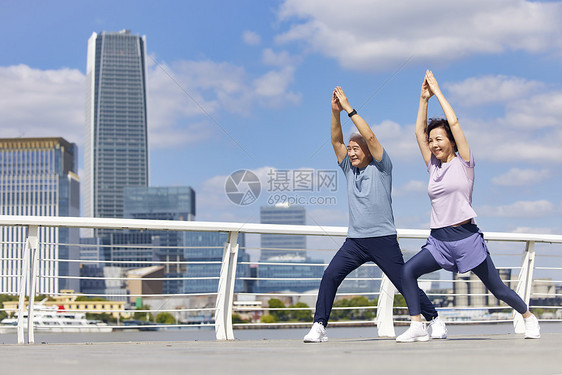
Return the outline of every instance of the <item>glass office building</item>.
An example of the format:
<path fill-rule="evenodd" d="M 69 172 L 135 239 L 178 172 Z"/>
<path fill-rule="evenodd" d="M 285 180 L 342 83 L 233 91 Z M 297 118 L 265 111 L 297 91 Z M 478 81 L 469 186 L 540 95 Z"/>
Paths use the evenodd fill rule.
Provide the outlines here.
<path fill-rule="evenodd" d="M 323 267 L 314 264 L 322 264 L 323 260 L 307 258 L 306 247 L 306 236 L 300 235 L 289 235 L 261 234 L 261 248 L 260 263 L 257 270 L 258 279 L 254 288 L 257 292 L 264 293 L 289 290 L 298 292 L 302 292 L 318 288 L 320 280 L 310 280 L 314 278 L 321 279 L 323 272 Z M 306 211 L 304 206 L 293 206 L 286 204 L 278 204 L 274 206 L 260 207 L 260 223 L 268 224 L 306 225 Z M 298 278 L 305 278 L 310 279 L 308 280 L 294 280 Z"/>
<path fill-rule="evenodd" d="M 284 291 L 303 292 L 318 289 L 324 270 L 322 259 L 313 259 L 306 257 L 288 257 L 284 259 L 278 257 L 269 264 L 261 264 L 258 266 L 257 273 L 259 279 L 257 282 L 256 291 L 260 293 L 279 292 Z M 299 278 L 304 278 L 304 280 L 294 280 Z M 281 266 L 274 263 L 283 263 Z"/>
<path fill-rule="evenodd" d="M 261 234 L 261 250 L 260 259 L 267 260 L 273 257 L 282 257 L 288 255 L 300 257 L 306 257 L 306 236 L 300 235 L 291 235 Z M 260 223 L 266 224 L 306 225 L 306 212 L 304 206 L 292 206 L 285 204 L 278 204 L 274 206 L 266 206 L 260 208 Z M 297 249 L 297 251 L 293 250 L 288 249 Z"/>
<path fill-rule="evenodd" d="M 132 34 L 127 29 L 119 32 L 109 32 L 93 33 L 88 42 L 86 124 L 84 162 L 84 217 L 94 217 L 123 218 L 123 190 L 125 186 L 148 186 L 147 108 L 146 95 L 145 38 Z M 87 236 L 92 237 L 94 233 L 90 231 Z"/>
<path fill-rule="evenodd" d="M 219 277 L 224 245 L 227 239 L 227 233 L 209 232 L 147 231 L 127 231 L 112 234 L 112 261 L 128 261 L 120 265 L 124 267 L 139 266 L 134 264 L 136 260 L 165 265 L 165 279 L 162 292 L 170 294 L 185 293 L 205 293 L 217 291 L 218 279 L 206 279 L 210 276 Z M 193 221 L 196 215 L 195 192 L 190 186 L 178 186 L 176 187 L 128 187 L 124 189 L 124 217 L 134 219 Z M 239 265 L 237 270 L 240 277 L 249 275 L 249 265 Z M 243 249 L 239 249 L 239 262 L 250 260 Z M 236 281 L 235 290 L 243 291 L 243 281 Z M 240 247 L 244 246 L 244 234 L 239 234 Z M 128 245 L 120 248 L 119 243 Z M 205 279 L 191 279 L 200 277 Z M 142 266 L 149 265 L 145 262 Z"/>
<path fill-rule="evenodd" d="M 112 261 L 127 261 L 127 264 L 122 264 L 123 267 L 143 267 L 148 265 L 135 264 L 130 262 L 139 261 L 165 262 L 165 277 L 169 279 L 164 281 L 163 293 L 181 293 L 182 281 L 176 279 L 185 273 L 184 254 L 184 232 L 170 231 L 127 231 L 123 233 L 112 233 Z M 194 220 L 195 212 L 195 192 L 190 186 L 176 186 L 174 187 L 125 187 L 124 192 L 124 217 L 134 219 L 189 221 Z M 144 246 L 133 246 L 136 244 L 144 244 Z M 120 248 L 119 244 L 127 244 Z"/>
<path fill-rule="evenodd" d="M 220 232 L 185 232 L 185 242 L 184 257 L 187 263 L 187 267 L 183 275 L 187 279 L 183 281 L 183 293 L 213 293 L 217 292 L 224 249 L 224 245 L 228 238 L 228 233 Z M 241 278 L 250 277 L 250 271 L 249 264 L 241 264 L 249 262 L 249 256 L 243 248 L 245 247 L 245 237 L 244 233 L 239 233 L 238 238 L 239 249 L 238 252 L 236 274 L 237 278 L 235 282 L 234 292 L 245 292 L 246 285 Z M 214 276 L 217 279 L 207 279 Z"/>
<path fill-rule="evenodd" d="M 195 208 L 195 192 L 190 186 L 175 186 L 173 187 L 128 187 L 124 189 L 124 217 L 136 219 L 167 220 L 193 221 L 196 213 Z"/>
<path fill-rule="evenodd" d="M 16 138 L 12 139 L 0 139 L 0 215 L 60 216 L 80 216 L 79 179 L 77 175 L 77 146 L 61 138 Z M 38 279 L 38 293 L 56 293 L 63 289 L 79 290 L 79 280 L 66 278 L 64 276 L 79 277 L 79 263 L 70 261 L 79 259 L 79 230 L 67 228 L 49 228 L 41 227 L 39 231 L 39 274 L 45 276 Z M 19 293 L 19 278 L 15 275 L 20 275 L 27 231 L 25 227 L 5 227 L 0 227 L 0 268 L 2 272 L 0 279 L 0 293 Z"/>

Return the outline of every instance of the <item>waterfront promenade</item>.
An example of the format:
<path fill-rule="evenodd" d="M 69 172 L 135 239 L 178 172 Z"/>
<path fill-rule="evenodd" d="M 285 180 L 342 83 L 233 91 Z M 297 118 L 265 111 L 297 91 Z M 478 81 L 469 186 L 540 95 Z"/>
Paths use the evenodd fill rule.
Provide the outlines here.
<path fill-rule="evenodd" d="M 178 331 L 169 337 L 173 340 L 163 341 L 166 336 L 138 332 L 132 338 L 146 338 L 125 342 L 108 342 L 108 335 L 98 336 L 99 341 L 63 343 L 53 343 L 55 338 L 74 337 L 79 340 L 81 336 L 63 335 L 38 335 L 39 340 L 50 338 L 52 342 L 40 341 L 34 345 L 22 345 L 6 344 L 0 345 L 0 374 L 138 374 L 337 374 L 345 375 L 356 374 L 533 374 L 562 374 L 562 324 L 544 324 L 543 337 L 539 340 L 524 340 L 521 335 L 509 333 L 509 326 L 495 326 L 483 327 L 451 327 L 448 340 L 433 340 L 427 343 L 397 344 L 393 339 L 377 338 L 375 328 L 342 329 L 335 328 L 328 331 L 331 335 L 329 342 L 320 344 L 304 344 L 301 339 L 306 329 L 245 331 L 235 331 L 240 338 L 234 341 L 217 341 L 206 339 L 206 332 L 196 335 Z M 398 334 L 406 327 L 397 327 Z M 184 340 L 177 341 L 183 334 Z"/>

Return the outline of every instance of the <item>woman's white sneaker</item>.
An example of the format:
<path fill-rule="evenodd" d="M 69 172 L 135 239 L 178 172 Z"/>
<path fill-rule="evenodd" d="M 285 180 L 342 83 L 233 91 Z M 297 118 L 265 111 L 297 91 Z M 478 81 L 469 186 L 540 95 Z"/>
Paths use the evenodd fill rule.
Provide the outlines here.
<path fill-rule="evenodd" d="M 325 327 L 320 323 L 316 322 L 315 322 L 307 335 L 304 336 L 304 342 L 307 343 L 314 343 L 327 342 L 328 340 Z"/>
<path fill-rule="evenodd" d="M 417 342 L 417 341 L 422 342 L 428 341 L 430 338 L 424 323 L 415 321 L 412 321 L 408 330 L 396 338 L 396 342 L 402 343 Z"/>

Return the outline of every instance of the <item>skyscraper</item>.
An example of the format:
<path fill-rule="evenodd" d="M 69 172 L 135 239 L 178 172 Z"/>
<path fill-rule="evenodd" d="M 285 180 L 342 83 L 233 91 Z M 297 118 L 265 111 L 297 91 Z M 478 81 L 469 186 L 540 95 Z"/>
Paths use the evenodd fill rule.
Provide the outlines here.
<path fill-rule="evenodd" d="M 186 269 L 185 264 L 180 263 L 185 261 L 184 252 L 185 233 L 174 231 L 128 231 L 124 233 L 112 233 L 112 254 L 111 259 L 115 261 L 126 261 L 130 262 L 135 260 L 172 262 L 165 264 L 164 272 L 167 279 L 163 284 L 163 293 L 180 293 L 183 286 L 183 280 L 178 280 Z M 195 192 L 190 186 L 176 186 L 172 187 L 125 187 L 124 210 L 124 217 L 138 219 L 189 221 L 194 220 L 196 207 L 195 200 Z M 136 247 L 132 246 L 124 247 L 119 247 L 118 242 L 128 244 L 143 243 L 143 241 L 153 246 Z"/>
<path fill-rule="evenodd" d="M 80 216 L 79 180 L 77 173 L 77 146 L 61 138 L 15 138 L 13 139 L 0 139 L 0 214 L 5 215 L 65 216 Z M 79 276 L 79 264 L 71 261 L 79 259 L 79 229 L 41 227 L 39 231 L 40 244 L 39 249 L 39 274 L 47 277 L 40 277 L 38 281 L 38 293 L 57 293 L 61 289 L 79 290 L 79 279 L 64 278 Z M 26 237 L 26 227 L 0 227 L 0 268 L 4 276 L 0 277 L 0 293 L 18 293 L 20 278 L 13 276 L 21 273 L 24 244 L 22 242 Z"/>
<path fill-rule="evenodd" d="M 306 257 L 306 236 L 300 235 L 289 235 L 261 234 L 261 254 L 260 258 L 266 260 L 274 257 L 278 257 L 288 255 L 293 256 Z M 263 224 L 277 224 L 302 225 L 306 225 L 306 212 L 304 206 L 291 206 L 287 204 L 278 204 L 274 206 L 266 206 L 260 208 L 260 222 Z M 287 250 L 289 249 L 297 249 L 295 250 Z"/>
<path fill-rule="evenodd" d="M 148 186 L 147 110 L 146 91 L 145 37 L 131 34 L 128 29 L 118 32 L 109 32 L 93 33 L 88 42 L 87 75 L 87 96 L 84 165 L 84 216 L 118 218 L 123 216 L 123 190 L 125 186 Z"/>
<path fill-rule="evenodd" d="M 190 279 L 184 279 L 182 293 L 212 293 L 217 291 L 224 249 L 224 245 L 228 238 L 228 233 L 220 232 L 185 232 L 184 259 L 188 262 L 187 267 L 182 276 Z M 238 237 L 239 248 L 238 252 L 236 276 L 237 276 L 234 287 L 234 292 L 245 292 L 245 282 L 240 279 L 250 276 L 249 259 L 249 255 L 245 251 L 245 233 L 240 233 Z M 214 277 L 218 279 L 210 279 L 209 276 Z"/>
<path fill-rule="evenodd" d="M 308 258 L 306 251 L 306 236 L 300 235 L 289 235 L 261 234 L 261 250 L 260 261 L 267 262 L 258 266 L 257 272 L 258 280 L 255 287 L 258 292 L 270 292 L 286 290 L 301 292 L 318 288 L 319 280 L 293 280 L 297 278 L 321 278 L 324 269 L 316 265 L 324 263 L 320 260 Z M 287 204 L 278 204 L 260 208 L 260 223 L 266 224 L 306 225 L 306 211 L 304 206 L 291 206 Z M 284 263 L 279 265 L 271 263 Z"/>

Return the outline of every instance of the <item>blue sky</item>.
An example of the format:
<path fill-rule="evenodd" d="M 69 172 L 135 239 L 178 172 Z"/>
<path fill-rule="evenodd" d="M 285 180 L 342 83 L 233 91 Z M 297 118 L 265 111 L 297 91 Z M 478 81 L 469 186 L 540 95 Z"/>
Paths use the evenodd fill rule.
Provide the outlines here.
<path fill-rule="evenodd" d="M 562 3 L 557 1 L 413 1 L 395 2 L 366 0 L 204 1 L 58 1 L 2 0 L 0 18 L 0 137 L 61 136 L 83 148 L 87 40 L 93 32 L 127 30 L 147 37 L 150 182 L 152 186 L 189 185 L 197 190 L 197 220 L 259 222 L 259 207 L 271 199 L 320 197 L 331 204 L 307 204 L 307 224 L 347 226 L 347 201 L 343 178 L 329 142 L 330 99 L 333 88 L 341 84 L 352 104 L 372 127 L 394 163 L 393 192 L 396 225 L 401 228 L 428 229 L 430 203 L 426 195 L 427 173 L 416 144 L 413 130 L 424 72 L 431 68 L 458 116 L 475 155 L 477 170 L 473 204 L 483 231 L 562 233 L 561 165 L 562 161 L 562 28 Z M 338 189 L 316 191 L 274 190 L 283 173 L 296 175 L 301 171 L 338 171 Z M 257 202 L 243 206 L 233 204 L 225 193 L 225 180 L 236 170 L 250 170 L 260 177 L 262 188 Z M 431 99 L 429 111 L 434 117 L 443 114 L 436 100 Z M 352 124 L 344 116 L 344 133 L 349 134 Z"/>

